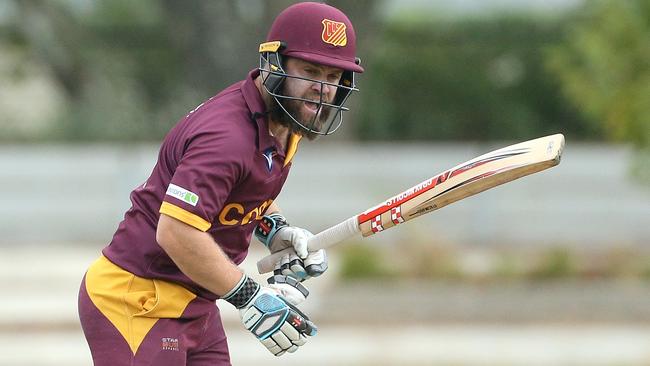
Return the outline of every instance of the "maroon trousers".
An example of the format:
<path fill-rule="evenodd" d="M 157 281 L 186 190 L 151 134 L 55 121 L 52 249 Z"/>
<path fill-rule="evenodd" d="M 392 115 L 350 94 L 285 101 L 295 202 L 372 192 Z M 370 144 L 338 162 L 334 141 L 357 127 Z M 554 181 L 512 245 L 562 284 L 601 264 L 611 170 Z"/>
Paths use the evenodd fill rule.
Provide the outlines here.
<path fill-rule="evenodd" d="M 97 290 L 87 285 L 90 269 L 82 282 L 79 293 L 78 304 L 79 315 L 83 331 L 90 348 L 93 360 L 95 366 L 142 366 L 146 365 L 167 366 L 221 366 L 230 365 L 229 352 L 225 333 L 221 321 L 219 311 L 214 302 L 200 297 L 192 298 L 181 311 L 180 316 L 172 315 L 164 309 L 156 313 L 157 308 L 164 308 L 164 301 L 159 298 L 166 295 L 162 289 L 157 293 L 160 286 L 156 285 L 154 290 L 142 296 L 142 291 L 124 295 L 115 293 L 114 287 L 106 286 Z M 123 309 L 126 314 L 133 303 L 147 307 L 147 301 L 153 299 L 152 310 L 147 310 L 130 317 L 117 313 Z"/>

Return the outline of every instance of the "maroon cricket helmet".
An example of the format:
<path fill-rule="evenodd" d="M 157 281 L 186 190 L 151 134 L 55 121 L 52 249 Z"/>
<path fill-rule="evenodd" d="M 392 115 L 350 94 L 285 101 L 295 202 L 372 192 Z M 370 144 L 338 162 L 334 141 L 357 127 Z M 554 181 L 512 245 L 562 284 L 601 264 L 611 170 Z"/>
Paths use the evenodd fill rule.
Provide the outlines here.
<path fill-rule="evenodd" d="M 335 67 L 352 72 L 361 73 L 365 70 L 359 65 L 360 61 L 356 56 L 356 36 L 352 24 L 346 15 L 338 9 L 327 4 L 312 2 L 305 2 L 295 4 L 287 8 L 277 16 L 267 36 L 267 42 L 276 41 L 282 41 L 284 47 L 279 50 L 280 54 L 327 66 Z"/>
<path fill-rule="evenodd" d="M 290 6 L 277 16 L 267 36 L 267 41 L 259 45 L 260 63 L 259 68 L 263 86 L 268 94 L 272 96 L 290 121 L 289 123 L 308 136 L 333 134 L 341 125 L 343 120 L 342 113 L 350 109 L 344 106 L 351 93 L 357 91 L 354 74 L 365 71 L 360 65 L 360 59 L 356 57 L 356 37 L 351 22 L 343 12 L 326 4 L 311 2 L 305 2 Z M 310 79 L 288 74 L 284 69 L 283 57 L 291 57 L 318 64 L 338 68 L 344 70 L 337 85 L 321 80 Z M 320 101 L 298 96 L 284 95 L 283 84 L 289 79 L 300 79 L 319 84 L 321 89 Z M 301 120 L 286 107 L 290 101 L 317 104 L 317 111 L 310 120 Z M 323 90 L 326 86 L 335 87 L 336 91 L 333 101 L 323 100 Z"/>

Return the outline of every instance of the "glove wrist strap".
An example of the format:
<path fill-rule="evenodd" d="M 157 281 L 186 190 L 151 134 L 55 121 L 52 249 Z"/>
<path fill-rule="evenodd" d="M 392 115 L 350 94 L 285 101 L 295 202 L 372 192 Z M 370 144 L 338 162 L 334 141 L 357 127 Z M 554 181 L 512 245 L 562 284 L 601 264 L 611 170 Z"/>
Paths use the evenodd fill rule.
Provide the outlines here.
<path fill-rule="evenodd" d="M 260 289 L 260 285 L 252 279 L 248 277 L 245 273 L 242 278 L 234 288 L 222 297 L 222 299 L 230 303 L 237 308 L 240 309 L 246 306 L 254 296 L 258 293 Z"/>
<path fill-rule="evenodd" d="M 278 213 L 274 213 L 269 215 L 264 215 L 254 231 L 256 238 L 261 242 L 268 248 L 270 248 L 274 235 L 281 229 L 285 227 L 289 226 L 289 224 L 284 216 Z"/>

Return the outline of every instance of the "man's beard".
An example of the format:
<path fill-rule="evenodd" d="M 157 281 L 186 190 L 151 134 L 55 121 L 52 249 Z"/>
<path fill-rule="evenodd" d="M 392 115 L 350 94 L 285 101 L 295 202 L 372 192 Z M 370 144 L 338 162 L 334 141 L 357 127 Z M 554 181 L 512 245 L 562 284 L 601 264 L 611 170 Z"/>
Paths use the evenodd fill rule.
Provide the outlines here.
<path fill-rule="evenodd" d="M 305 126 L 313 130 L 322 131 L 322 126 L 329 118 L 331 111 L 331 107 L 321 106 L 315 121 L 312 123 L 314 116 L 311 121 L 305 122 L 300 119 L 300 112 L 304 101 L 284 98 L 272 98 L 271 106 L 269 110 L 269 115 L 272 120 L 277 122 L 283 126 L 288 127 L 292 133 L 300 134 L 311 141 L 315 140 L 320 134 L 308 130 L 301 126 L 289 116 L 291 115 Z M 286 95 L 283 89 L 281 95 Z M 287 110 L 285 112 L 282 107 Z"/>

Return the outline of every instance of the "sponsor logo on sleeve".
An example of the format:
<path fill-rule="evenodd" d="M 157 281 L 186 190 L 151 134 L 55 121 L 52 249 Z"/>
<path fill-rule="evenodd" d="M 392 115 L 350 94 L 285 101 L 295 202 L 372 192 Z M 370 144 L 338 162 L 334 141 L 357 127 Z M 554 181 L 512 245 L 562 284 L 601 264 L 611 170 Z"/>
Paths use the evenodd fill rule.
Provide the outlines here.
<path fill-rule="evenodd" d="M 165 194 L 174 197 L 187 203 L 193 206 L 196 206 L 199 200 L 199 196 L 196 194 L 186 189 L 176 185 L 170 184 Z"/>

